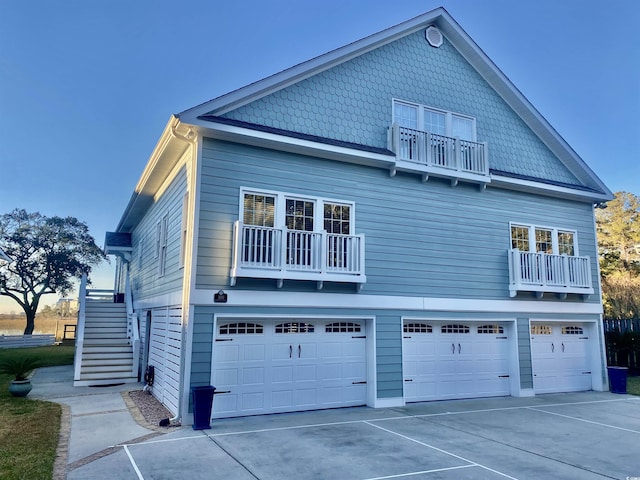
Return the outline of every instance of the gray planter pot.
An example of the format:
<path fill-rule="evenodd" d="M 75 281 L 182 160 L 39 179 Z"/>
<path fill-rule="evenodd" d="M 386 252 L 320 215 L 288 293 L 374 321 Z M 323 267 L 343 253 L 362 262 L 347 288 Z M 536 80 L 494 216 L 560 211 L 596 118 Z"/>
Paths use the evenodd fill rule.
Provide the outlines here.
<path fill-rule="evenodd" d="M 9 386 L 9 391 L 13 397 L 26 397 L 32 389 L 32 385 L 30 380 L 13 380 Z"/>

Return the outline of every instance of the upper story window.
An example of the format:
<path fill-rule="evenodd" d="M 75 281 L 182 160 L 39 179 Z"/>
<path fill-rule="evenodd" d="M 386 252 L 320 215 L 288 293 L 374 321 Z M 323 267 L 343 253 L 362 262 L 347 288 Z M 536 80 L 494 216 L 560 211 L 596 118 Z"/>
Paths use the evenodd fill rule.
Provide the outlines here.
<path fill-rule="evenodd" d="M 433 134 L 460 138 L 461 140 L 476 141 L 476 122 L 475 118 L 461 114 L 412 103 L 402 101 L 394 100 L 393 105 L 393 122 L 402 127 L 406 127 L 420 131 L 425 131 Z"/>
<path fill-rule="evenodd" d="M 244 193 L 242 222 L 248 225 L 253 225 L 269 227 L 274 227 L 275 215 L 275 196 L 269 195 L 263 195 L 251 193 Z"/>
<path fill-rule="evenodd" d="M 275 228 L 285 227 L 289 230 L 298 231 L 315 232 L 323 230 L 331 234 L 353 235 L 354 226 L 354 219 L 353 210 L 355 205 L 351 202 L 332 200 L 314 197 L 308 197 L 278 192 L 242 191 L 243 198 L 241 216 L 245 225 L 251 225 Z"/>
<path fill-rule="evenodd" d="M 524 252 L 534 252 L 560 255 L 577 256 L 577 251 L 576 232 L 571 230 L 519 224 L 511 224 L 511 248 L 517 249 Z"/>

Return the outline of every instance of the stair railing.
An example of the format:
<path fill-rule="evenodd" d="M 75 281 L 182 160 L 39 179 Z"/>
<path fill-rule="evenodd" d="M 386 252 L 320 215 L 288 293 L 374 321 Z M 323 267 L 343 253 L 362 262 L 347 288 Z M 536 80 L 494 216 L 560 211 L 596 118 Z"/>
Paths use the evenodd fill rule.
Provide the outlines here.
<path fill-rule="evenodd" d="M 80 376 L 82 363 L 82 357 L 84 337 L 85 317 L 85 311 L 87 291 L 87 275 L 83 274 L 80 284 L 79 291 L 79 296 L 78 300 L 79 302 L 78 317 L 76 331 L 74 363 L 74 380 L 80 380 Z"/>
<path fill-rule="evenodd" d="M 139 367 L 140 337 L 138 315 L 133 310 L 133 300 L 128 269 L 125 281 L 125 301 L 127 316 L 127 333 L 132 350 L 133 357 L 132 368 L 132 376 L 139 376 Z"/>

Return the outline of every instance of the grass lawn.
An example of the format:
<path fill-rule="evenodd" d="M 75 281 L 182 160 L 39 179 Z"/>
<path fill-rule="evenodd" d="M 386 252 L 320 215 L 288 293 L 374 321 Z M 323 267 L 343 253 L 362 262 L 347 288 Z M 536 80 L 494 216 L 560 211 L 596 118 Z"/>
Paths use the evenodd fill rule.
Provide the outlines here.
<path fill-rule="evenodd" d="M 25 398 L 13 398 L 7 390 L 12 377 L 8 375 L 0 375 L 0 478 L 10 480 L 17 479 L 49 480 L 52 476 L 60 426 L 61 407 L 59 404 Z M 44 366 L 68 365 L 73 363 L 74 346 L 51 346 L 33 348 L 0 350 L 0 360 L 10 357 L 18 357 L 25 356 L 34 357 Z"/>
<path fill-rule="evenodd" d="M 633 377 L 628 377 L 627 382 L 627 393 L 630 394 L 640 396 L 640 376 L 635 376 Z"/>

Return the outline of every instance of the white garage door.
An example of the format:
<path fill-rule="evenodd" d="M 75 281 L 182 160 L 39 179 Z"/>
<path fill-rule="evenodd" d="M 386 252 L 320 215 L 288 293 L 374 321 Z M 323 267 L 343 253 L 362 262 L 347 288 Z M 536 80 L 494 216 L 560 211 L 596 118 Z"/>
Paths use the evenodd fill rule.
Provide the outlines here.
<path fill-rule="evenodd" d="M 424 321 L 404 322 L 403 331 L 403 354 L 404 394 L 406 402 L 510 395 L 508 350 L 508 339 L 504 325 L 497 324 L 439 323 Z"/>
<path fill-rule="evenodd" d="M 535 393 L 548 393 L 592 390 L 588 351 L 589 339 L 584 325 L 573 324 L 531 323 L 531 341 L 534 388 Z"/>
<path fill-rule="evenodd" d="M 365 321 L 307 320 L 303 321 L 254 319 L 241 321 L 219 321 L 214 348 L 213 384 L 218 391 L 229 392 L 214 395 L 213 417 L 238 416 L 362 405 L 366 404 L 366 372 Z"/>

